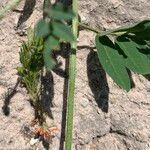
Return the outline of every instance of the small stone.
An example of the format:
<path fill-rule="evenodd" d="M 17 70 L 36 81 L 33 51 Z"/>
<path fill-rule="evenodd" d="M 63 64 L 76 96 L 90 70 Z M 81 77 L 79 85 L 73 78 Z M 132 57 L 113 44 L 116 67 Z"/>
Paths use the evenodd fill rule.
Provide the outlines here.
<path fill-rule="evenodd" d="M 39 140 L 40 139 L 31 138 L 30 143 L 31 147 L 32 146 L 38 142 Z"/>
<path fill-rule="evenodd" d="M 86 107 L 89 105 L 89 100 L 85 98 L 83 98 L 80 103 L 81 103 L 81 106 L 85 108 Z"/>

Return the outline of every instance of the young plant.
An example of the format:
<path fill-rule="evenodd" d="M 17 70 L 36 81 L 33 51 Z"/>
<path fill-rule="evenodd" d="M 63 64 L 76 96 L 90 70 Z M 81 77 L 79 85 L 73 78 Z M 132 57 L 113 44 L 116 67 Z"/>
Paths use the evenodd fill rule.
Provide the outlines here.
<path fill-rule="evenodd" d="M 23 43 L 21 48 L 20 55 L 20 59 L 21 67 L 18 67 L 17 69 L 19 77 L 20 75 L 21 82 L 26 88 L 29 94 L 30 100 L 31 103 L 37 112 L 37 116 L 41 116 L 40 120 L 41 118 L 40 124 L 42 124 L 44 117 L 39 114 L 42 114 L 42 106 L 40 100 L 41 88 L 40 81 L 44 64 L 43 55 L 42 56 L 43 50 L 43 39 L 36 39 L 32 30 L 30 29 L 29 28 L 28 37 L 28 41 Z"/>
<path fill-rule="evenodd" d="M 73 16 L 71 11 L 66 11 L 58 2 L 56 5 L 52 6 L 51 10 L 48 10 L 49 17 L 52 18 L 51 22 L 43 29 L 44 26 L 40 26 L 38 31 L 41 33 L 50 33 L 46 35 L 47 39 L 52 39 L 53 34 L 53 40 L 46 40 L 45 43 L 46 48 L 45 51 L 50 53 L 53 48 L 51 46 L 59 44 L 59 42 L 63 41 L 70 42 L 71 46 L 70 58 L 69 69 L 69 85 L 67 104 L 67 120 L 66 135 L 66 139 L 65 150 L 72 150 L 72 142 L 73 120 L 74 96 L 75 83 L 76 65 L 76 57 L 77 39 L 78 27 L 81 27 L 85 29 L 96 33 L 95 42 L 97 50 L 99 60 L 102 65 L 104 69 L 117 84 L 128 92 L 131 88 L 130 77 L 129 79 L 128 70 L 141 74 L 145 75 L 146 74 L 150 74 L 150 53 L 149 49 L 150 35 L 150 20 L 145 20 L 137 24 L 131 26 L 120 28 L 114 30 L 103 32 L 99 31 L 79 22 L 78 21 L 77 0 L 73 0 L 72 5 L 72 9 L 75 15 Z M 65 25 L 64 22 L 68 19 L 72 19 L 72 34 L 70 31 L 66 21 Z M 50 69 L 52 65 L 50 61 L 51 61 L 50 57 L 47 55 L 50 58 L 46 58 L 45 61 L 46 66 Z M 56 42 L 56 37 L 59 41 Z"/>
<path fill-rule="evenodd" d="M 69 54 L 69 75 L 67 105 L 67 116 L 66 139 L 65 150 L 72 150 L 72 141 L 73 121 L 74 99 L 76 64 L 77 35 L 79 27 L 93 32 L 96 34 L 95 39 L 95 43 L 99 60 L 103 67 L 106 72 L 120 87 L 127 91 L 131 89 L 130 79 L 128 73 L 128 69 L 136 73 L 144 75 L 150 74 L 150 20 L 145 20 L 141 22 L 131 26 L 123 27 L 116 29 L 108 31 L 100 31 L 96 29 L 90 27 L 81 22 L 78 21 L 78 13 L 77 4 L 78 0 L 72 0 L 72 8 L 64 6 L 63 4 L 58 2 L 51 6 L 50 0 L 45 0 L 44 2 L 43 13 L 44 17 L 38 22 L 35 28 L 35 36 L 31 36 L 32 40 L 29 38 L 27 43 L 23 44 L 20 54 L 20 59 L 22 66 L 21 68 L 18 68 L 18 72 L 30 95 L 31 99 L 33 103 L 39 99 L 40 75 L 45 64 L 46 70 L 52 70 L 56 65 L 54 60 L 52 57 L 52 53 L 58 49 L 61 42 L 71 43 L 71 50 Z M 40 105 L 34 107 L 41 109 Z M 70 25 L 70 21 L 73 23 Z"/>
<path fill-rule="evenodd" d="M 150 20 L 145 20 L 137 24 L 131 26 L 120 28 L 114 30 L 103 32 L 99 31 L 79 22 L 78 21 L 77 0 L 72 0 L 72 11 L 67 8 L 64 9 L 63 5 L 59 3 L 56 4 L 46 11 L 51 19 L 49 23 L 41 21 L 38 24 L 38 32 L 41 36 L 45 38 L 45 49 L 44 55 L 47 54 L 45 58 L 45 64 L 49 70 L 52 66 L 50 55 L 53 49 L 61 42 L 70 42 L 71 46 L 69 69 L 69 79 L 67 105 L 67 118 L 66 135 L 66 139 L 65 150 L 72 150 L 72 140 L 73 120 L 74 98 L 75 81 L 76 67 L 76 57 L 77 39 L 78 27 L 81 27 L 85 29 L 96 33 L 95 42 L 97 50 L 99 60 L 102 65 L 104 69 L 117 84 L 128 92 L 131 88 L 130 78 L 128 74 L 128 70 L 141 74 L 145 75 L 146 74 L 150 74 L 150 53 L 149 49 L 150 35 Z M 66 21 L 72 18 L 72 23 L 71 27 L 73 32 L 70 31 L 69 26 Z"/>

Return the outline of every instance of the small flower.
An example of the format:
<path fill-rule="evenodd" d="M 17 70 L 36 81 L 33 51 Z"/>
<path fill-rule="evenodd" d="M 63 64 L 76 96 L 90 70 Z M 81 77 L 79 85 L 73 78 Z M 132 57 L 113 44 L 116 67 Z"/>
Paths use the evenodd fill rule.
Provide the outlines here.
<path fill-rule="evenodd" d="M 56 127 L 52 127 L 50 128 L 45 128 L 47 129 L 40 128 L 36 128 L 34 132 L 34 134 L 39 136 L 45 140 L 48 139 L 52 139 L 49 137 L 53 137 L 53 135 L 56 131 L 60 130 Z"/>

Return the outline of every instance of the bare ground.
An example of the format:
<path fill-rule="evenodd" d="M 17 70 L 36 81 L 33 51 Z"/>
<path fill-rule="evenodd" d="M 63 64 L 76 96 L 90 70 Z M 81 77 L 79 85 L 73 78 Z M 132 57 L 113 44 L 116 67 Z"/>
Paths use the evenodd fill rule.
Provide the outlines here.
<path fill-rule="evenodd" d="M 86 31 L 80 31 L 77 55 L 77 73 L 76 86 L 75 103 L 74 124 L 73 149 L 76 150 L 150 150 L 150 80 L 149 75 L 145 77 L 137 74 L 131 73 L 131 78 L 133 83 L 133 87 L 130 92 L 127 93 L 118 87 L 104 71 L 98 61 L 94 46 L 94 34 Z M 34 111 L 28 100 L 28 96 L 24 88 L 18 87 L 10 100 L 6 97 L 6 93 L 14 87 L 17 81 L 17 75 L 16 68 L 19 64 L 19 52 L 22 41 L 26 39 L 26 30 L 30 25 L 32 28 L 41 15 L 42 1 L 26 0 L 26 2 L 29 2 L 31 8 L 25 7 L 25 12 L 21 14 L 14 12 L 9 13 L 0 23 L 0 100 L 0 107 L 2 111 L 0 113 L 0 149 L 44 149 L 42 142 L 32 146 L 29 143 L 29 139 L 22 132 L 23 127 L 29 125 L 32 119 L 34 119 Z M 83 0 L 79 2 L 79 10 L 82 21 L 92 26 L 102 29 L 112 28 L 150 18 L 149 9 L 150 11 L 150 5 L 149 0 L 127 0 Z M 44 80 L 49 86 L 50 97 L 48 105 L 54 119 L 48 119 L 49 124 L 57 126 L 60 130 L 56 137 L 53 140 L 52 144 L 48 145 L 44 145 L 46 149 L 58 150 L 62 150 L 63 144 L 62 145 L 63 135 L 61 134 L 61 126 L 64 130 L 64 117 L 64 109 L 65 101 L 64 86 L 66 79 L 53 72 Z M 0 0 L 0 9 L 6 2 Z M 22 10 L 24 6 L 23 2 L 18 9 Z M 65 65 L 65 60 L 60 57 L 63 62 L 63 69 Z"/>

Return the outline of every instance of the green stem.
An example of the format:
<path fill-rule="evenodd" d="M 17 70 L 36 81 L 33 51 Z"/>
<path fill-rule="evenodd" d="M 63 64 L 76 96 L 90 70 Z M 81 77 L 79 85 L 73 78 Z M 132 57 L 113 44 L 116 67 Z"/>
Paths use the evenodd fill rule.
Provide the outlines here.
<path fill-rule="evenodd" d="M 101 31 L 97 29 L 91 27 L 83 23 L 79 22 L 78 26 L 88 30 L 96 33 L 100 33 Z"/>
<path fill-rule="evenodd" d="M 78 9 L 77 4 L 78 0 L 73 0 L 72 7 L 73 10 L 75 14 L 74 20 L 73 18 L 72 23 L 72 31 L 75 37 L 76 41 L 72 42 L 71 45 L 71 49 L 69 61 L 69 74 L 68 89 L 67 106 L 67 118 L 66 135 L 66 140 L 65 138 L 66 143 L 65 146 L 65 150 L 71 150 L 72 148 L 72 141 L 73 125 L 73 120 L 74 104 L 74 97 L 75 85 L 76 63 L 76 57 L 77 41 L 78 25 Z"/>

